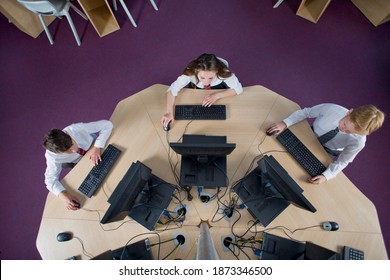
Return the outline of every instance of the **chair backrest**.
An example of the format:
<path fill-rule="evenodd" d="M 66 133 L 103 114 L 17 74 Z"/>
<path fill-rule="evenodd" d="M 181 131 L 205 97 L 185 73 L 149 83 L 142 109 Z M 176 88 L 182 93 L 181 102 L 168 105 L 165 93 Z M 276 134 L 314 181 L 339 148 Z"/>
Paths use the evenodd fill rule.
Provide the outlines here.
<path fill-rule="evenodd" d="M 18 4 L 19 3 L 27 9 L 35 13 L 43 15 L 55 15 L 60 11 L 57 11 L 54 5 L 50 2 L 46 0 L 35 1 L 27 0 L 17 0 Z"/>

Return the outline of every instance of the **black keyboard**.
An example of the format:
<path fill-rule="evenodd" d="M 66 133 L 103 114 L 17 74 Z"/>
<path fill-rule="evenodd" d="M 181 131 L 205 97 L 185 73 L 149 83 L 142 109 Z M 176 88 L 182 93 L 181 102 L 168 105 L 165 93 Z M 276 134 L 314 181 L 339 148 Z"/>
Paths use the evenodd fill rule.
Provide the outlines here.
<path fill-rule="evenodd" d="M 213 105 L 209 107 L 205 107 L 201 105 L 175 105 L 175 119 L 178 120 L 226 120 L 226 105 Z"/>
<path fill-rule="evenodd" d="M 343 253 L 344 260 L 364 260 L 364 252 L 358 249 L 353 248 L 346 246 L 344 246 Z"/>
<path fill-rule="evenodd" d="M 321 174 L 327 169 L 316 157 L 289 129 L 285 129 L 282 133 L 277 136 L 276 138 L 286 149 L 305 170 L 309 173 L 311 177 L 313 177 Z"/>
<path fill-rule="evenodd" d="M 109 144 L 101 156 L 101 162 L 97 165 L 93 167 L 80 186 L 78 190 L 85 195 L 90 198 L 96 191 L 99 187 L 102 182 L 105 178 L 118 158 L 121 152 L 120 150 L 111 144 Z"/>

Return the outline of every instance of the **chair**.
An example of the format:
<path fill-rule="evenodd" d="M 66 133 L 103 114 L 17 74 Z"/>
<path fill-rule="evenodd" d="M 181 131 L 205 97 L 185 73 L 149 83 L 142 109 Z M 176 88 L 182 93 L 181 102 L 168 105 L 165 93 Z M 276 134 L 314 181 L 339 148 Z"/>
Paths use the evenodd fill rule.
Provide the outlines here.
<path fill-rule="evenodd" d="M 273 8 L 277 8 L 284 0 L 278 0 L 276 4 L 275 2 L 275 6 L 274 4 Z"/>
<path fill-rule="evenodd" d="M 137 25 L 135 21 L 129 11 L 125 3 L 124 4 L 124 0 L 119 0 L 122 6 L 125 11 L 131 22 L 134 27 L 137 27 Z M 155 0 L 150 0 L 150 2 L 152 5 L 154 9 L 154 10 L 158 11 L 158 8 L 154 1 Z M 113 0 L 113 6 L 115 11 L 117 11 L 117 5 L 116 0 Z"/>
<path fill-rule="evenodd" d="M 75 38 L 79 47 L 81 44 L 79 37 L 69 13 L 69 9 L 70 7 L 78 13 L 82 17 L 86 20 L 88 19 L 80 10 L 67 0 L 41 0 L 37 1 L 27 0 L 17 0 L 17 2 L 32 12 L 38 15 L 42 25 L 49 40 L 52 46 L 54 42 L 48 28 L 45 23 L 43 16 L 54 16 L 60 18 L 65 15 L 73 32 Z"/>

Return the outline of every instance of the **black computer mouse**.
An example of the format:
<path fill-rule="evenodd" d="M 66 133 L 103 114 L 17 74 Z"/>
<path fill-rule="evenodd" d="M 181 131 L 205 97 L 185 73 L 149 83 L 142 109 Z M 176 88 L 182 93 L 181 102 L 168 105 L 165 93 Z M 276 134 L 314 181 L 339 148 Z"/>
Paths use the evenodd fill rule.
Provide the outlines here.
<path fill-rule="evenodd" d="M 279 130 L 274 130 L 270 132 L 266 131 L 267 136 L 271 136 L 279 132 Z"/>
<path fill-rule="evenodd" d="M 163 126 L 164 131 L 169 131 L 171 127 L 170 126 L 170 122 L 166 125 L 168 126 Z"/>
<path fill-rule="evenodd" d="M 337 231 L 339 228 L 339 226 L 337 222 L 333 222 L 329 221 L 330 222 L 324 222 L 322 225 L 323 229 L 327 231 Z"/>
<path fill-rule="evenodd" d="M 71 201 L 75 204 L 75 207 L 79 209 L 80 209 L 80 203 L 78 201 L 74 200 Z"/>
<path fill-rule="evenodd" d="M 68 241 L 72 239 L 73 237 L 72 233 L 70 232 L 62 232 L 58 234 L 57 237 L 57 241 L 62 242 Z"/>

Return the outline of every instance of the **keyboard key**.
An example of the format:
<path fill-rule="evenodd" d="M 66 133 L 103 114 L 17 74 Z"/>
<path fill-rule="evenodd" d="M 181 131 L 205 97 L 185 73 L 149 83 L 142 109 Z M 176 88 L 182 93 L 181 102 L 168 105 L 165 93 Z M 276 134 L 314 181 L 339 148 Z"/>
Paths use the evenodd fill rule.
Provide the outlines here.
<path fill-rule="evenodd" d="M 358 249 L 347 246 L 344 246 L 343 252 L 344 260 L 364 260 L 364 252 Z"/>

